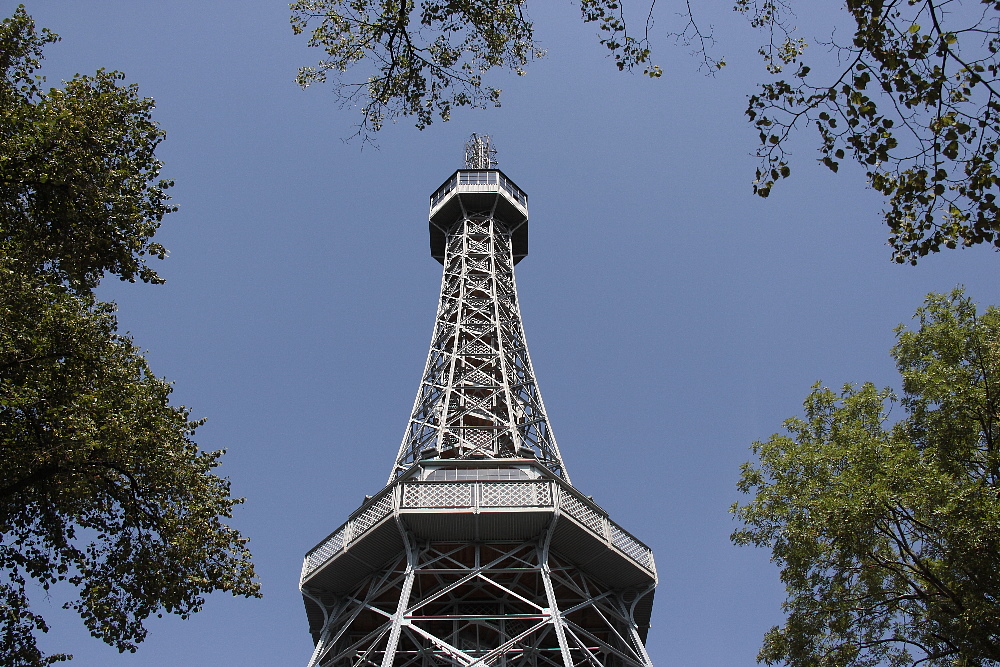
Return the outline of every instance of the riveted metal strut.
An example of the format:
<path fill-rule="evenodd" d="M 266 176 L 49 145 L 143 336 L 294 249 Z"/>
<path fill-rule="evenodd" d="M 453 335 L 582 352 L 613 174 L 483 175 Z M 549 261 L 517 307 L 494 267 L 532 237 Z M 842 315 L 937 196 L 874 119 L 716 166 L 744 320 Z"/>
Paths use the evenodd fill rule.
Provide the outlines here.
<path fill-rule="evenodd" d="M 505 459 L 533 457 L 568 482 L 568 475 L 552 433 L 530 361 L 517 300 L 510 233 L 505 223 L 488 212 L 464 214 L 448 232 L 440 300 L 430 350 L 419 390 L 390 481 L 418 461 L 429 459 Z"/>
<path fill-rule="evenodd" d="M 543 542 L 434 542 L 425 544 L 370 576 L 358 589 L 343 598 L 323 632 L 325 640 L 319 644 L 309 667 L 427 667 L 431 666 L 478 667 L 503 664 L 507 667 L 573 667 L 581 665 L 631 667 L 651 667 L 620 592 L 609 590 L 548 550 Z"/>

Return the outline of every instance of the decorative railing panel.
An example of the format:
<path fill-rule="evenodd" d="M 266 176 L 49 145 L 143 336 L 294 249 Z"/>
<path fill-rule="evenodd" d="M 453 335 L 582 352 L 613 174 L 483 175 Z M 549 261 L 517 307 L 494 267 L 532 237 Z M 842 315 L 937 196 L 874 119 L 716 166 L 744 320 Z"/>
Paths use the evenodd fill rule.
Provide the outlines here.
<path fill-rule="evenodd" d="M 354 520 L 353 525 L 354 531 L 356 535 L 362 534 L 379 521 L 390 514 L 393 508 L 393 500 L 391 495 L 385 495 Z"/>
<path fill-rule="evenodd" d="M 564 488 L 560 490 L 560 508 L 567 514 L 580 522 L 638 563 L 651 571 L 655 571 L 652 551 L 613 521 L 597 512 Z"/>
<path fill-rule="evenodd" d="M 400 510 L 470 510 L 508 508 L 553 508 L 557 482 L 543 479 L 536 480 L 462 481 L 428 482 L 412 481 L 401 483 L 396 493 L 385 493 L 306 555 L 301 578 L 307 577 L 324 563 L 393 512 L 398 497 Z M 651 550 L 615 523 L 560 484 L 558 491 L 560 509 L 602 539 L 650 571 L 655 569 Z"/>
<path fill-rule="evenodd" d="M 336 531 L 323 542 L 307 554 L 303 567 L 302 578 L 306 577 L 344 547 L 348 541 L 348 531 L 350 527 L 350 521 Z"/>
<path fill-rule="evenodd" d="M 552 506 L 551 484 L 546 481 L 525 481 L 523 482 L 506 482 L 486 483 L 480 484 L 480 499 L 479 506 L 484 507 L 529 507 Z"/>
<path fill-rule="evenodd" d="M 611 534 L 612 544 L 637 562 L 641 564 L 649 569 L 653 569 L 652 558 L 652 551 L 628 533 L 615 523 L 609 520 Z"/>
<path fill-rule="evenodd" d="M 560 493 L 560 507 L 568 514 L 582 523 L 596 533 L 607 539 L 607 534 L 605 530 L 605 525 L 606 519 L 589 507 L 566 490 L 562 489 Z"/>
<path fill-rule="evenodd" d="M 403 508 L 454 508 L 473 507 L 473 484 L 465 483 L 452 483 L 446 482 L 440 483 L 431 482 L 427 483 L 411 483 L 403 485 Z"/>

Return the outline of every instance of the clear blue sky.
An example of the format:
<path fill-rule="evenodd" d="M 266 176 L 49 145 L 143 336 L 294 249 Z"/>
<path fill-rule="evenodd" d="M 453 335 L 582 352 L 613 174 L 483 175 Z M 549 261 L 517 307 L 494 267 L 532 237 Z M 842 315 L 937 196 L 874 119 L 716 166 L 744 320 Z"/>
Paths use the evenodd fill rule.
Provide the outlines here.
<path fill-rule="evenodd" d="M 338 109 L 329 89 L 299 90 L 293 80 L 297 68 L 318 57 L 289 28 L 287 6 L 279 0 L 137 2 L 48 0 L 28 3 L 29 14 L 64 38 L 46 52 L 49 83 L 100 67 L 121 70 L 158 104 L 155 117 L 169 133 L 160 153 L 180 211 L 167 217 L 158 238 L 172 254 L 155 268 L 169 280 L 165 286 L 107 284 L 102 295 L 119 303 L 121 324 L 147 352 L 155 371 L 176 383 L 175 399 L 209 421 L 197 434 L 204 449 L 228 449 L 222 471 L 246 500 L 233 521 L 250 538 L 265 598 L 250 601 L 218 595 L 191 620 L 155 619 L 138 654 L 122 656 L 89 637 L 75 618 L 54 612 L 45 647 L 76 653 L 75 665 L 305 665 L 312 648 L 297 585 L 302 556 L 384 483 L 408 418 L 430 340 L 441 267 L 428 254 L 426 215 L 429 194 L 462 163 L 462 143 L 473 130 L 495 136 L 501 168 L 530 196 L 531 255 L 517 267 L 528 344 L 553 428 L 575 484 L 654 550 L 660 577 L 648 647 L 655 664 L 693 667 L 752 665 L 764 630 L 780 620 L 781 587 L 767 553 L 730 546 L 728 507 L 739 498 L 734 485 L 751 443 L 780 429 L 818 379 L 832 388 L 853 380 L 897 385 L 889 354 L 895 324 L 908 321 L 925 294 L 963 284 L 980 304 L 1000 303 L 996 278 L 1000 256 L 984 248 L 945 252 L 914 267 L 892 265 L 877 198 L 855 168 L 833 175 L 818 166 L 806 134 L 797 143 L 793 175 L 764 202 L 751 195 L 756 135 L 741 114 L 760 66 L 753 32 L 736 15 L 707 15 L 730 66 L 714 78 L 699 73 L 686 48 L 662 45 L 656 59 L 668 72 L 658 81 L 618 73 L 570 1 L 529 5 L 549 57 L 531 64 L 527 77 L 503 81 L 503 108 L 463 114 L 421 132 L 404 123 L 385 129 L 378 150 L 347 142 L 358 112 Z M 826 37 L 836 16 L 809 16 L 806 38 Z M 661 30 L 668 30 L 677 8 L 659 4 Z"/>

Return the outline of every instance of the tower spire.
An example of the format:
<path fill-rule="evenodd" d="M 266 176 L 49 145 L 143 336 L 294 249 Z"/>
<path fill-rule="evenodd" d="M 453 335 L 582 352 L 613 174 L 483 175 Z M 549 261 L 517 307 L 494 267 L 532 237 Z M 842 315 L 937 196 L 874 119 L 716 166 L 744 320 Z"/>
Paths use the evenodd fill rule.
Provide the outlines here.
<path fill-rule="evenodd" d="M 306 554 L 299 583 L 315 648 L 308 667 L 653 667 L 645 647 L 657 577 L 652 552 L 570 484 L 535 381 L 522 327 L 512 267 L 527 255 L 527 195 L 497 168 L 489 136 L 473 135 L 466 147 L 467 168 L 457 170 L 430 198 L 429 226 L 432 256 L 444 265 L 441 292 L 428 359 L 406 431 L 386 487 L 361 505 L 341 526 Z"/>

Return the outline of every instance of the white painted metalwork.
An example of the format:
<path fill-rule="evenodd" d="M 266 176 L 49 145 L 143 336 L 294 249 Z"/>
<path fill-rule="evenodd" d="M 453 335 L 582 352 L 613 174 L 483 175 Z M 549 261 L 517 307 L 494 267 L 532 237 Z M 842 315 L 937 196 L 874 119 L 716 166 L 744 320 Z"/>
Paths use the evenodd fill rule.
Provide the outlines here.
<path fill-rule="evenodd" d="M 457 172 L 442 185 L 431 197 L 431 209 L 433 210 L 453 192 L 494 192 L 500 189 L 506 193 L 520 206 L 525 214 L 527 211 L 527 196 L 509 179 L 501 172 L 496 170 L 484 171 L 475 171 L 464 170 Z"/>
<path fill-rule="evenodd" d="M 652 551 L 611 519 L 591 501 L 563 481 L 555 479 L 500 480 L 498 473 L 510 471 L 486 468 L 472 468 L 456 472 L 467 473 L 449 481 L 416 481 L 419 475 L 395 483 L 361 507 L 355 515 L 307 554 L 302 571 L 302 582 L 355 541 L 363 537 L 366 532 L 391 514 L 416 510 L 436 510 L 443 509 L 476 513 L 485 509 L 504 509 L 513 512 L 530 508 L 547 510 L 578 522 L 592 534 L 594 538 L 615 549 L 649 572 L 650 576 L 656 578 Z"/>
<path fill-rule="evenodd" d="M 466 147 L 466 169 L 458 171 L 430 197 L 430 253 L 444 265 L 439 304 L 429 354 L 411 416 L 386 488 L 364 502 L 345 522 L 304 557 L 300 585 L 315 646 L 309 667 L 653 667 L 644 646 L 657 576 L 652 552 L 571 484 L 549 423 L 528 355 L 516 293 L 513 265 L 527 254 L 527 196 L 496 167 L 495 150 L 488 135 L 473 135 Z"/>
<path fill-rule="evenodd" d="M 482 135 L 473 133 L 465 145 L 465 160 L 467 169 L 495 169 L 497 165 L 496 158 L 496 150 L 489 135 Z"/>
<path fill-rule="evenodd" d="M 493 459 L 535 457 L 558 476 L 569 479 L 550 427 L 530 361 L 517 300 L 510 230 L 490 212 L 464 212 L 447 233 L 440 302 L 424 375 L 390 481 L 421 460 L 486 458 Z"/>
<path fill-rule="evenodd" d="M 309 667 L 428 667 L 432 666 L 479 667 L 502 665 L 509 667 L 650 667 L 640 629 L 635 626 L 630 609 L 647 591 L 612 591 L 548 549 L 548 534 L 537 540 L 518 542 L 420 542 L 411 536 L 406 542 L 406 551 L 334 601 L 324 604 L 324 620 Z"/>

